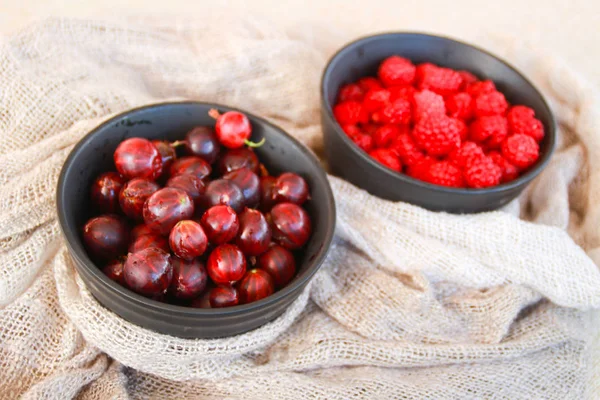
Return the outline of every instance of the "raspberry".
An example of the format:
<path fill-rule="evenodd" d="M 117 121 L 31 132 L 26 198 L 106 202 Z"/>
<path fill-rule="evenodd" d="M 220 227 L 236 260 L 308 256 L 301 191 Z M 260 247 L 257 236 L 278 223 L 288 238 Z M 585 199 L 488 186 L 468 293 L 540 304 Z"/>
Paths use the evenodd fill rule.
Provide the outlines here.
<path fill-rule="evenodd" d="M 416 92 L 415 88 L 411 86 L 394 86 L 388 88 L 390 95 L 390 100 L 393 101 L 399 98 L 401 98 L 412 102 L 413 97 Z"/>
<path fill-rule="evenodd" d="M 426 151 L 429 155 L 436 156 L 442 156 L 448 154 L 452 151 L 460 146 L 461 142 L 460 133 L 461 127 L 460 125 L 461 121 L 445 116 L 436 116 L 423 119 L 416 124 L 413 131 L 413 137 L 420 148 Z"/>
<path fill-rule="evenodd" d="M 399 157 L 403 164 L 410 166 L 414 165 L 425 157 L 424 153 L 419 149 L 413 139 L 407 131 L 398 135 L 393 142 L 390 147 Z"/>
<path fill-rule="evenodd" d="M 497 115 L 495 116 L 487 116 L 476 119 L 470 126 L 470 138 L 475 141 L 481 143 L 485 142 L 486 145 L 491 148 L 496 148 L 500 146 L 508 134 L 508 124 L 506 118 Z"/>
<path fill-rule="evenodd" d="M 408 167 L 407 173 L 410 177 L 421 180 L 425 180 L 425 178 L 429 171 L 431 165 L 437 161 L 433 158 L 428 156 L 424 156 L 423 158 L 417 161 L 413 164 L 409 164 Z"/>
<path fill-rule="evenodd" d="M 482 188 L 494 186 L 499 184 L 502 174 L 501 168 L 493 162 L 491 158 L 484 156 L 475 161 L 467 168 L 465 170 L 464 174 L 467 185 L 472 188 Z"/>
<path fill-rule="evenodd" d="M 390 100 L 390 92 L 385 89 L 373 89 L 366 93 L 363 99 L 363 107 L 370 113 L 378 110 L 384 107 Z"/>
<path fill-rule="evenodd" d="M 362 127 L 363 132 L 368 135 L 373 136 L 377 129 L 378 129 L 382 126 L 381 125 L 370 123 L 366 123 L 368 124 L 362 124 L 361 129 Z"/>
<path fill-rule="evenodd" d="M 355 125 L 351 124 L 347 124 L 342 126 L 343 131 L 352 139 L 354 137 L 362 134 L 361 130 Z"/>
<path fill-rule="evenodd" d="M 536 141 L 530 136 L 523 134 L 516 134 L 507 138 L 502 145 L 501 150 L 502 156 L 513 165 L 520 169 L 528 168 L 536 162 L 539 156 L 539 147 Z"/>
<path fill-rule="evenodd" d="M 465 120 L 470 119 L 473 115 L 473 101 L 471 96 L 468 93 L 463 92 L 452 95 L 446 99 L 445 104 L 447 111 L 449 116 L 460 119 Z"/>
<path fill-rule="evenodd" d="M 459 73 L 451 69 L 440 67 L 433 65 L 424 65 L 420 67 L 417 79 L 417 87 L 420 89 L 428 89 L 443 96 L 446 96 L 454 93 L 458 91 L 462 83 L 463 79 Z"/>
<path fill-rule="evenodd" d="M 499 166 L 502 172 L 501 183 L 506 183 L 511 181 L 517 178 L 519 174 L 518 169 L 504 158 L 500 153 L 496 151 L 491 151 L 488 155 L 492 160 L 495 164 Z"/>
<path fill-rule="evenodd" d="M 532 137 L 538 142 L 542 140 L 544 136 L 544 132 L 543 123 L 534 117 L 535 113 L 533 109 L 525 106 L 514 106 L 509 111 L 507 115 L 508 123 L 511 134 L 525 134 Z"/>
<path fill-rule="evenodd" d="M 459 133 L 460 139 L 461 137 L 461 142 L 467 140 L 469 131 L 467 126 L 462 120 L 458 119 L 453 119 L 457 122 L 456 123 Z"/>
<path fill-rule="evenodd" d="M 360 79 L 355 83 L 363 90 L 364 94 L 365 93 L 371 90 L 377 89 L 381 89 L 383 88 L 381 84 L 376 78 L 372 77 L 364 77 Z"/>
<path fill-rule="evenodd" d="M 475 98 L 474 107 L 474 112 L 477 117 L 485 116 L 498 115 L 504 115 L 508 107 L 508 104 L 503 94 L 499 92 L 495 91 L 493 92 L 481 94 Z"/>
<path fill-rule="evenodd" d="M 378 71 L 378 77 L 385 86 L 408 85 L 412 84 L 414 80 L 416 72 L 416 68 L 410 60 L 397 56 L 392 56 L 385 59 L 380 65 Z"/>
<path fill-rule="evenodd" d="M 391 124 L 387 124 L 380 127 L 374 132 L 373 137 L 374 143 L 376 147 L 386 148 L 390 146 L 394 140 L 400 133 L 400 128 L 396 125 Z"/>
<path fill-rule="evenodd" d="M 399 159 L 393 151 L 389 149 L 376 149 L 368 153 L 370 156 L 380 163 L 389 168 L 400 173 L 402 169 L 402 165 Z"/>
<path fill-rule="evenodd" d="M 489 93 L 496 91 L 495 84 L 490 80 L 486 80 L 484 81 L 478 81 L 467 85 L 466 92 L 470 94 L 474 98 L 482 94 Z"/>
<path fill-rule="evenodd" d="M 348 84 L 341 87 L 338 94 L 338 103 L 349 101 L 362 101 L 364 95 L 364 91 L 359 85 L 355 84 Z"/>
<path fill-rule="evenodd" d="M 468 85 L 470 84 L 478 81 L 478 79 L 475 75 L 468 71 L 462 70 L 456 72 L 463 78 L 463 82 L 460 88 L 460 90 L 465 90 Z"/>
<path fill-rule="evenodd" d="M 466 142 L 461 145 L 461 147 L 455 150 L 448 156 L 448 160 L 460 168 L 465 169 L 469 167 L 480 158 L 485 157 L 484 151 L 480 146 L 473 142 Z"/>
<path fill-rule="evenodd" d="M 446 114 L 445 104 L 443 97 L 429 90 L 424 90 L 414 94 L 413 99 L 413 118 L 415 122 L 417 122 L 425 118 L 433 116 L 442 116 Z"/>
<path fill-rule="evenodd" d="M 423 177 L 425 181 L 433 184 L 450 187 L 464 187 L 464 180 L 461 171 L 453 164 L 447 161 L 439 161 L 430 165 L 428 170 Z"/>
<path fill-rule="evenodd" d="M 352 138 L 355 144 L 359 146 L 360 148 L 366 152 L 370 152 L 373 148 L 373 139 L 371 136 L 364 134 L 360 134 Z"/>
<path fill-rule="evenodd" d="M 372 117 L 373 122 L 380 123 L 405 124 L 409 124 L 411 120 L 411 107 L 410 103 L 406 100 L 400 98 L 389 104 L 382 109 L 372 114 L 371 119 Z"/>
<path fill-rule="evenodd" d="M 348 101 L 337 104 L 333 109 L 334 115 L 339 124 L 343 125 L 348 124 L 355 124 L 360 122 L 364 123 L 368 122 L 368 114 L 364 108 L 361 103 L 354 101 Z"/>

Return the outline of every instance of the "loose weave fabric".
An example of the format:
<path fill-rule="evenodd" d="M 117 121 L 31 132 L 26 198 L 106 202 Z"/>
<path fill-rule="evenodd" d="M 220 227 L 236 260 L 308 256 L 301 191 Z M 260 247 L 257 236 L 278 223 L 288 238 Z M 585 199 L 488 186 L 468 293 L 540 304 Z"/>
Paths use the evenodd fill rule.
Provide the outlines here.
<path fill-rule="evenodd" d="M 55 190 L 60 168 L 75 143 L 101 122 L 129 108 L 169 100 L 187 99 L 222 103 L 249 110 L 274 122 L 322 155 L 322 137 L 319 121 L 319 79 L 329 54 L 349 37 L 316 26 L 286 33 L 263 21 L 215 13 L 200 21 L 141 19 L 108 22 L 50 19 L 8 38 L 0 47 L 0 398 L 49 399 L 254 399 L 483 399 L 594 399 L 600 397 L 600 342 L 598 338 L 600 295 L 600 106 L 597 94 L 565 65 L 512 40 L 495 41 L 492 49 L 518 66 L 546 93 L 559 121 L 559 147 L 549 166 L 520 197 L 501 211 L 461 216 L 430 212 L 408 204 L 383 201 L 335 177 L 330 177 L 338 212 L 336 236 L 325 263 L 308 288 L 280 318 L 252 332 L 229 338 L 196 341 L 166 336 L 134 326 L 101 306 L 91 295 L 75 271 L 60 234 L 55 209 Z"/>

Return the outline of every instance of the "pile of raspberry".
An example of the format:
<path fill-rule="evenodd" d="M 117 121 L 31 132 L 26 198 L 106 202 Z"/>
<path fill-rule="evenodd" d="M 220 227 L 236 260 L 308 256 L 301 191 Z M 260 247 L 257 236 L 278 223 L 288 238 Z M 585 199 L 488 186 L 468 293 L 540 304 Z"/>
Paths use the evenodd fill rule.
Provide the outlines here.
<path fill-rule="evenodd" d="M 377 77 L 365 77 L 341 87 L 333 112 L 336 119 L 350 139 L 373 158 L 390 169 L 430 183 L 449 187 L 485 188 L 512 181 L 530 168 L 539 159 L 539 144 L 544 136 L 543 124 L 535 116 L 534 109 L 521 105 L 510 105 L 492 81 L 479 79 L 469 71 L 457 71 L 428 63 L 416 65 L 406 58 L 391 56 L 379 65 Z"/>

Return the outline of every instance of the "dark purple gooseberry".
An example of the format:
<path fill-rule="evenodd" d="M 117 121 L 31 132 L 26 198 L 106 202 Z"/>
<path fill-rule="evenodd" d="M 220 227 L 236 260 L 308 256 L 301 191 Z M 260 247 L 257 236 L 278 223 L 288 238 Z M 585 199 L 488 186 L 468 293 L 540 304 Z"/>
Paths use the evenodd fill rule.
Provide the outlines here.
<path fill-rule="evenodd" d="M 153 247 L 142 250 L 136 253 L 130 253 L 127 258 L 124 265 L 124 273 L 125 281 L 128 287 L 135 292 L 150 297 L 165 294 L 171 282 L 173 274 L 173 268 L 170 254 L 158 248 Z"/>
<path fill-rule="evenodd" d="M 197 209 L 201 207 L 202 196 L 205 191 L 205 186 L 204 182 L 200 179 L 193 175 L 186 174 L 184 175 L 178 175 L 170 178 L 167 182 L 165 186 L 170 187 L 177 188 L 185 191 L 192 199 Z"/>
<path fill-rule="evenodd" d="M 258 176 L 248 168 L 244 167 L 227 173 L 223 176 L 223 179 L 230 180 L 240 188 L 244 197 L 246 207 L 254 208 L 258 206 L 260 199 L 260 181 Z"/>
<path fill-rule="evenodd" d="M 162 161 L 160 153 L 154 144 L 148 140 L 143 138 L 129 138 L 120 143 L 114 153 L 114 162 L 117 170 L 125 179 L 142 178 L 155 180 L 161 176 L 162 172 Z"/>
<path fill-rule="evenodd" d="M 211 289 L 208 289 L 199 297 L 195 299 L 191 302 L 191 307 L 196 308 L 211 309 L 210 298 Z"/>
<path fill-rule="evenodd" d="M 201 126 L 194 128 L 186 134 L 185 142 L 186 146 L 186 152 L 191 155 L 200 157 L 210 164 L 212 164 L 217 160 L 220 150 L 220 146 L 214 131 L 211 127 Z"/>
<path fill-rule="evenodd" d="M 199 296 L 205 289 L 207 285 L 208 277 L 204 264 L 198 259 L 187 261 L 174 256 L 172 259 L 173 271 L 173 276 L 169 290 L 172 295 L 179 299 L 193 299 Z"/>
<path fill-rule="evenodd" d="M 258 256 L 267 250 L 271 241 L 271 230 L 263 214 L 257 210 L 246 208 L 239 216 L 240 227 L 236 241 L 237 246 L 248 256 Z"/>
<path fill-rule="evenodd" d="M 239 229 L 239 220 L 237 215 L 231 207 L 224 205 L 218 205 L 208 209 L 201 218 L 201 224 L 210 242 L 216 245 L 228 242 L 235 238 Z"/>
<path fill-rule="evenodd" d="M 130 234 L 130 240 L 133 241 L 139 237 L 142 236 L 150 234 L 154 234 L 154 232 L 146 225 L 142 223 L 137 225 L 132 229 L 132 230 Z"/>
<path fill-rule="evenodd" d="M 294 173 L 287 172 L 280 175 L 276 180 L 273 187 L 273 193 L 275 202 L 279 203 L 282 202 L 287 202 L 294 203 L 301 206 L 308 198 L 309 194 L 308 186 L 305 180 L 300 176 Z"/>
<path fill-rule="evenodd" d="M 173 177 L 179 175 L 183 175 L 188 174 L 193 175 L 202 180 L 207 179 L 211 173 L 212 170 L 210 165 L 206 161 L 199 157 L 193 156 L 187 156 L 175 160 L 171 166 L 170 171 L 170 176 Z"/>
<path fill-rule="evenodd" d="M 253 172 L 258 174 L 259 170 L 259 165 L 260 163 L 254 151 L 246 147 L 240 147 L 242 148 L 231 149 L 225 152 L 221 157 L 219 161 L 219 169 L 222 175 L 227 173 L 244 167 L 249 169 Z"/>
<path fill-rule="evenodd" d="M 223 179 L 218 179 L 209 183 L 204 194 L 203 205 L 205 209 L 209 209 L 209 208 L 220 204 L 229 206 L 237 213 L 242 212 L 244 205 L 244 197 L 240 188 L 231 181 Z"/>
<path fill-rule="evenodd" d="M 124 262 L 122 258 L 119 258 L 112 261 L 105 266 L 102 270 L 105 275 L 110 279 L 114 281 L 123 286 L 125 285 L 124 277 L 123 272 Z"/>
<path fill-rule="evenodd" d="M 296 273 L 296 263 L 293 255 L 290 251 L 279 245 L 273 245 L 264 253 L 258 257 L 256 267 L 265 271 L 273 278 L 274 283 L 277 288 L 281 288 L 288 284 Z"/>
<path fill-rule="evenodd" d="M 209 292 L 209 300 L 211 308 L 220 308 L 232 306 L 239 304 L 239 297 L 238 292 L 235 287 L 231 286 L 218 286 L 213 288 Z"/>
<path fill-rule="evenodd" d="M 178 222 L 172 229 L 169 236 L 169 244 L 171 249 L 177 257 L 187 260 L 191 260 L 203 254 L 207 247 L 208 242 L 206 234 L 200 224 L 191 220 L 184 220 Z"/>
<path fill-rule="evenodd" d="M 194 212 L 194 205 L 192 200 L 188 194 L 181 189 L 173 188 L 164 188 L 159 190 L 150 196 L 144 205 L 143 214 L 145 224 L 152 230 L 157 233 L 163 235 L 168 235 L 177 222 L 191 218 Z"/>
<path fill-rule="evenodd" d="M 122 210 L 128 217 L 139 221 L 143 220 L 143 207 L 147 199 L 161 187 L 156 183 L 147 179 L 139 178 L 134 178 L 125 184 L 119 195 L 119 202 Z"/>
<path fill-rule="evenodd" d="M 124 220 L 118 216 L 110 214 L 92 218 L 86 222 L 83 228 L 83 241 L 86 248 L 92 258 L 103 260 L 110 260 L 124 254 L 127 248 L 129 240 L 129 230 Z"/>
<path fill-rule="evenodd" d="M 272 234 L 274 241 L 286 248 L 292 250 L 302 247 L 308 240 L 311 234 L 311 223 L 310 218 L 306 211 L 298 205 L 291 203 L 280 203 L 273 207 L 270 214 L 271 218 Z"/>
<path fill-rule="evenodd" d="M 99 211 L 103 213 L 117 213 L 120 211 L 119 202 L 119 194 L 126 181 L 116 172 L 106 172 L 97 177 L 92 184 L 90 192 L 91 201 L 94 207 Z"/>
<path fill-rule="evenodd" d="M 213 281 L 218 284 L 230 284 L 241 279 L 244 275 L 246 271 L 246 259 L 243 253 L 237 246 L 230 244 L 223 244 L 216 247 L 209 255 L 206 266 L 208 274 Z"/>
<path fill-rule="evenodd" d="M 171 143 L 167 141 L 157 140 L 153 140 L 152 142 L 160 153 L 162 161 L 162 166 L 163 176 L 168 173 L 170 168 L 172 164 L 176 158 L 176 152 L 175 148 L 171 144 Z"/>
<path fill-rule="evenodd" d="M 272 176 L 264 176 L 260 178 L 259 186 L 260 194 L 260 209 L 265 212 L 270 211 L 275 204 L 274 191 L 274 185 L 276 181 L 276 178 Z"/>
<path fill-rule="evenodd" d="M 274 290 L 274 285 L 272 277 L 268 273 L 263 270 L 258 269 L 254 269 L 247 272 L 240 282 L 236 286 L 238 292 L 240 304 L 245 304 L 257 301 L 273 294 Z"/>
<path fill-rule="evenodd" d="M 129 246 L 128 251 L 130 253 L 134 253 L 150 247 L 157 247 L 166 252 L 170 252 L 169 244 L 166 238 L 162 236 L 155 233 L 151 233 L 145 235 L 139 236 L 132 240 Z"/>

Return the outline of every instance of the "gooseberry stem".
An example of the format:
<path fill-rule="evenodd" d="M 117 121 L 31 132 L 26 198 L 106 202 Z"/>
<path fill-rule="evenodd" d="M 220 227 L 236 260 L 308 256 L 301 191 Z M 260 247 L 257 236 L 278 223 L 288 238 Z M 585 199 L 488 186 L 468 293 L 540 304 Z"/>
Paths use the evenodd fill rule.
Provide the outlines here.
<path fill-rule="evenodd" d="M 259 142 L 255 143 L 248 140 L 245 140 L 244 142 L 248 147 L 255 148 L 261 147 L 266 141 L 267 140 L 263 137 Z"/>

